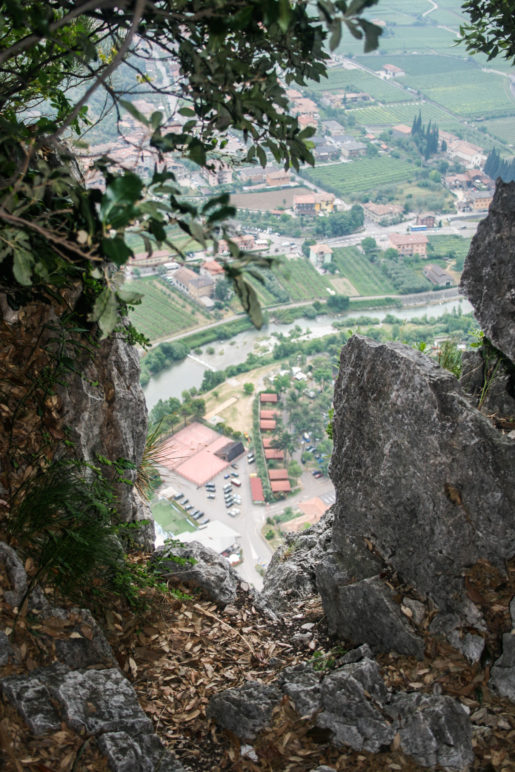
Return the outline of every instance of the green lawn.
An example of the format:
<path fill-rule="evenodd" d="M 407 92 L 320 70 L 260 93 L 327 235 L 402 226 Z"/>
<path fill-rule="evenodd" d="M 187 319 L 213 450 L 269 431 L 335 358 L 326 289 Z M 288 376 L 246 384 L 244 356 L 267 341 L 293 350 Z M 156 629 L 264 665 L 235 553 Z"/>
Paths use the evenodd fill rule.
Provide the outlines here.
<path fill-rule="evenodd" d="M 389 293 L 397 294 L 393 284 L 383 273 L 379 267 L 369 261 L 357 247 L 336 248 L 333 253 L 333 261 L 338 267 L 342 275 L 346 277 L 361 295 L 381 295 Z"/>
<path fill-rule="evenodd" d="M 303 175 L 323 188 L 343 197 L 353 193 L 371 192 L 381 185 L 388 185 L 399 182 L 406 182 L 414 176 L 416 168 L 413 164 L 402 160 L 388 157 L 360 158 L 349 163 L 327 165 L 304 170 Z"/>
<path fill-rule="evenodd" d="M 143 301 L 130 312 L 130 319 L 137 329 L 152 340 L 173 334 L 201 323 L 209 318 L 207 313 L 199 310 L 183 295 L 175 291 L 156 276 L 152 276 L 128 282 L 124 285 L 125 289 L 132 290 L 143 294 Z"/>
<path fill-rule="evenodd" d="M 187 513 L 176 504 L 166 501 L 154 499 L 150 503 L 150 505 L 153 517 L 163 529 L 175 535 L 186 531 L 193 532 L 198 529 L 187 516 Z"/>
<path fill-rule="evenodd" d="M 414 87 L 439 104 L 457 114 L 465 116 L 494 116 L 498 114 L 505 115 L 510 112 L 515 113 L 515 99 L 511 96 L 509 88 L 509 80 L 506 76 L 482 71 L 477 67 L 423 75 L 406 79 Z"/>

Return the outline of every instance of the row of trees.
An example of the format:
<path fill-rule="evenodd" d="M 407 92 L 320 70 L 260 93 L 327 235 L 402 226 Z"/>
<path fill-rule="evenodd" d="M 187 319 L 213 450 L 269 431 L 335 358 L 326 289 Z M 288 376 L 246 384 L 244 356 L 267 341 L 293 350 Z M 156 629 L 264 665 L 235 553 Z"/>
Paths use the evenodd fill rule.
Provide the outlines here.
<path fill-rule="evenodd" d="M 439 131 L 438 126 L 430 121 L 427 126 L 422 123 L 421 110 L 418 115 L 414 117 L 411 129 L 411 135 L 416 145 L 420 152 L 426 160 L 432 155 L 436 154 L 439 149 Z M 442 150 L 446 150 L 446 144 L 442 143 Z"/>
<path fill-rule="evenodd" d="M 500 176 L 505 182 L 514 181 L 515 179 L 515 157 L 508 160 L 502 158 L 496 149 L 491 149 L 484 166 L 484 171 L 491 179 L 495 180 Z"/>

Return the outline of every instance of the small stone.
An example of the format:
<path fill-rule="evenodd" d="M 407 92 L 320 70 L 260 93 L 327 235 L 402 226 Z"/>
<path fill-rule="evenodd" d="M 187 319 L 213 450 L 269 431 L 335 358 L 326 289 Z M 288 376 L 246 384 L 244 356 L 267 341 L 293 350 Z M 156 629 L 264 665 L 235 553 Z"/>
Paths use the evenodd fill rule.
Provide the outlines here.
<path fill-rule="evenodd" d="M 311 622 L 310 622 L 303 624 L 301 627 L 302 630 L 311 630 L 314 626 L 315 628 L 315 623 Z"/>
<path fill-rule="evenodd" d="M 242 744 L 240 748 L 240 752 L 241 756 L 248 757 L 252 762 L 258 763 L 259 759 L 253 747 L 253 746 L 246 744 Z"/>
<path fill-rule="evenodd" d="M 7 699 L 11 702 L 27 724 L 33 734 L 37 737 L 49 732 L 57 731 L 61 725 L 60 717 L 52 705 L 50 693 L 46 686 L 39 678 L 40 671 L 36 670 L 27 675 L 11 676 L 0 680 L 0 690 Z"/>

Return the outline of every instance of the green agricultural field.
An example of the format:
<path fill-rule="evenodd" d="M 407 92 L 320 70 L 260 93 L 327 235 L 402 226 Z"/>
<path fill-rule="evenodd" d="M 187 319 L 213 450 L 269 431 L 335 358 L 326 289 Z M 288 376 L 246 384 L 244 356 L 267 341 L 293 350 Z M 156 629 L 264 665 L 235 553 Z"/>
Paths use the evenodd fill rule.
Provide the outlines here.
<path fill-rule="evenodd" d="M 359 293 L 365 296 L 372 295 L 397 294 L 392 282 L 387 278 L 376 264 L 370 262 L 360 250 L 356 247 L 336 248 L 333 253 L 333 261 L 338 267 L 342 275 L 349 280 Z"/>
<path fill-rule="evenodd" d="M 409 78 L 410 83 L 431 99 L 457 114 L 465 116 L 494 116 L 498 114 L 505 115 L 511 112 L 515 114 L 515 99 L 511 96 L 509 87 L 510 81 L 506 76 L 493 73 L 483 72 L 477 68 L 472 71 L 463 69 L 458 71 L 443 73 L 423 75 Z"/>
<path fill-rule="evenodd" d="M 465 257 L 469 250 L 471 239 L 462 237 L 457 235 L 428 235 L 429 244 L 428 257 L 433 257 L 431 255 L 446 256 L 453 252 L 456 257 Z"/>
<path fill-rule="evenodd" d="M 373 158 L 362 158 L 349 163 L 321 166 L 303 171 L 303 175 L 313 182 L 341 197 L 345 197 L 352 193 L 373 192 L 380 185 L 387 185 L 399 182 L 405 182 L 412 178 L 416 170 L 413 164 L 398 159 L 386 157 L 377 157 Z"/>
<path fill-rule="evenodd" d="M 479 65 L 467 58 L 458 58 L 454 55 L 438 55 L 426 53 L 367 57 L 369 56 L 356 57 L 357 61 L 367 67 L 371 67 L 375 70 L 379 70 L 383 65 L 388 63 L 396 65 L 407 74 L 398 79 L 399 83 L 417 86 L 416 82 L 412 84 L 410 78 L 414 76 L 425 76 L 429 73 L 436 75 L 441 73 L 466 71 L 470 72 L 479 70 Z"/>
<path fill-rule="evenodd" d="M 452 131 L 460 127 L 461 123 L 458 118 L 452 115 L 435 105 L 426 103 L 415 102 L 404 104 L 391 104 L 387 106 L 374 106 L 352 109 L 346 112 L 354 117 L 359 124 L 367 126 L 391 127 L 400 123 L 411 125 L 414 117 L 421 111 L 423 123 L 436 122 L 439 128 Z"/>
<path fill-rule="evenodd" d="M 165 530 L 174 535 L 186 532 L 193 532 L 197 530 L 196 526 L 188 518 L 185 511 L 181 509 L 176 505 L 170 502 L 154 499 L 150 504 L 153 517 L 158 524 Z"/>
<path fill-rule="evenodd" d="M 309 82 L 309 88 L 314 92 L 327 91 L 341 91 L 345 89 L 365 92 L 378 101 L 387 103 L 405 101 L 416 98 L 411 94 L 390 82 L 356 68 L 351 70 L 342 68 L 330 69 L 328 79 L 319 83 Z M 375 66 L 375 59 L 372 63 L 368 62 L 367 66 Z"/>
<path fill-rule="evenodd" d="M 484 125 L 485 125 L 489 133 L 511 146 L 515 145 L 515 121 L 513 117 L 495 119 L 487 121 Z"/>
<path fill-rule="evenodd" d="M 306 259 L 298 259 L 294 260 L 289 260 L 273 269 L 282 286 L 283 286 L 288 293 L 293 302 L 318 298 L 327 299 L 328 295 L 327 290 L 332 288 L 330 281 L 324 276 L 318 273 L 311 263 Z"/>
<path fill-rule="evenodd" d="M 181 331 L 197 325 L 208 319 L 208 314 L 197 309 L 186 297 L 172 289 L 161 280 L 153 276 L 127 282 L 124 288 L 143 294 L 142 302 L 130 312 L 130 319 L 137 329 L 152 340 L 177 333 Z"/>

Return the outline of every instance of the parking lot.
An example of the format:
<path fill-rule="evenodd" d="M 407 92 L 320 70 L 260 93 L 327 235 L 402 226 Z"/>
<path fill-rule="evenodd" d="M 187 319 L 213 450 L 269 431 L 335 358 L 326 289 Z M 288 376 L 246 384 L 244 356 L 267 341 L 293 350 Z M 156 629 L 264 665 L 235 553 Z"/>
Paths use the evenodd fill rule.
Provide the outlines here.
<path fill-rule="evenodd" d="M 184 495 L 195 510 L 200 510 L 209 520 L 218 520 L 228 525 L 240 534 L 240 543 L 243 555 L 243 561 L 236 569 L 242 578 L 260 589 L 262 585 L 262 578 L 256 569 L 256 564 L 267 565 L 273 552 L 260 533 L 267 517 L 280 513 L 287 506 L 295 507 L 300 501 L 318 496 L 329 506 L 334 502 L 334 491 L 331 481 L 325 477 L 316 480 L 309 471 L 304 472 L 302 479 L 303 488 L 299 493 L 284 500 L 268 505 L 255 505 L 250 498 L 249 474 L 255 472 L 255 464 L 249 464 L 244 454 L 210 482 L 216 487 L 214 495 L 204 486 L 197 486 L 174 472 L 162 469 L 162 476 L 165 483 Z M 241 503 L 234 502 L 229 508 L 225 506 L 223 485 L 229 485 L 241 499 Z M 228 510 L 240 509 L 240 513 L 235 516 L 228 515 Z M 233 485 L 230 479 L 242 482 L 240 487 Z M 231 473 L 237 473 L 239 477 L 234 477 Z"/>

